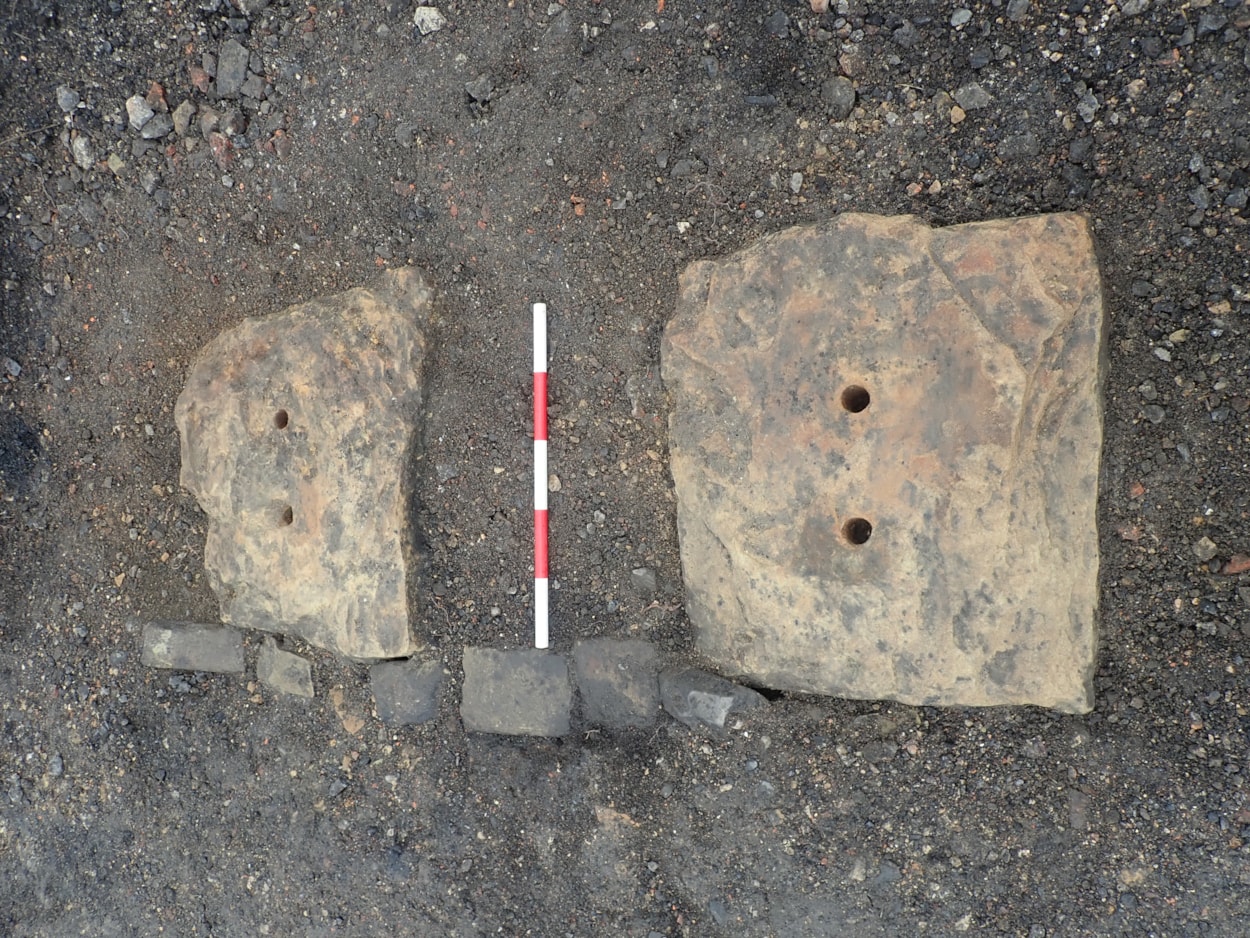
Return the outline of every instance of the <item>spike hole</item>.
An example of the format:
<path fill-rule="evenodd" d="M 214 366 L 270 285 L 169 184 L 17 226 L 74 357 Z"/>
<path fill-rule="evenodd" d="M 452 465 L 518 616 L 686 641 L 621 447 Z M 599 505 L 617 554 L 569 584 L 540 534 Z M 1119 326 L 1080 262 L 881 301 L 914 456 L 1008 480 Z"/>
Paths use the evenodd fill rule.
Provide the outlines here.
<path fill-rule="evenodd" d="M 871 536 L 873 528 L 871 523 L 867 520 L 862 518 L 850 518 L 842 525 L 842 535 L 850 544 L 861 545 L 867 542 Z"/>
<path fill-rule="evenodd" d="M 288 505 L 281 511 L 279 522 L 281 526 L 290 526 L 293 522 L 293 508 Z"/>
<path fill-rule="evenodd" d="M 850 385 L 841 392 L 841 404 L 844 409 L 852 413 L 860 413 L 868 407 L 871 401 L 870 392 L 865 388 L 858 385 Z"/>
<path fill-rule="evenodd" d="M 281 430 L 287 428 L 289 421 L 289 415 L 287 410 L 283 409 L 279 409 L 274 416 L 273 421 L 275 428 Z"/>

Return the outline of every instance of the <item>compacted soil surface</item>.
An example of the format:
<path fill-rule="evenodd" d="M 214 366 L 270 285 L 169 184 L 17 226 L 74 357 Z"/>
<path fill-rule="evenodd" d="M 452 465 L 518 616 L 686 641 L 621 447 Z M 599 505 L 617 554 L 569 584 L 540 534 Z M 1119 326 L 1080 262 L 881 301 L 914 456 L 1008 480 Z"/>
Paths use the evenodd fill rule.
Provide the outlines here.
<path fill-rule="evenodd" d="M 1020 0 L 808 3 L 686 0 L 459 0 L 430 13 L 393 0 L 7 0 L 0 17 L 0 934 L 19 936 L 209 935 L 1046 936 L 1241 936 L 1250 928 L 1247 653 L 1250 635 L 1250 11 L 1240 0 Z M 935 226 L 1056 211 L 1085 212 L 1100 250 L 1109 337 L 1101 493 L 1101 642 L 1094 711 L 1078 717 L 1029 708 L 962 710 L 778 695 L 719 735 L 692 731 L 663 714 L 647 729 L 597 730 L 575 712 L 572 734 L 553 740 L 465 733 L 458 713 L 464 646 L 517 647 L 530 641 L 530 302 L 551 307 L 552 637 L 557 652 L 588 636 L 646 639 L 670 662 L 700 664 L 683 604 L 658 347 L 686 263 L 727 254 L 773 231 L 849 211 L 917 215 Z M 200 347 L 239 320 L 367 283 L 382 269 L 413 264 L 440 292 L 423 439 L 413 460 L 413 522 L 426 547 L 414 627 L 448 671 L 437 721 L 398 729 L 376 719 L 364 666 L 296 645 L 313 662 L 314 700 L 279 695 L 250 676 L 159 671 L 139 663 L 140 623 L 218 618 L 201 559 L 207 519 L 181 486 L 173 404 Z"/>

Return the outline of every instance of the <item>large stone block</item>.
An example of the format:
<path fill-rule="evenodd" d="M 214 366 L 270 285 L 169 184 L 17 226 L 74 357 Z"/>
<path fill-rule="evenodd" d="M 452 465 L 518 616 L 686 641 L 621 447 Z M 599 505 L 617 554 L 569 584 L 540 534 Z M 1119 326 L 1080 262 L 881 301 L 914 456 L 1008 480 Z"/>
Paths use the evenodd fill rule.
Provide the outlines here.
<path fill-rule="evenodd" d="M 679 306 L 662 342 L 663 377 L 672 394 L 671 453 L 688 608 L 700 649 L 725 671 L 756 685 L 858 698 L 888 698 L 914 704 L 1036 704 L 1076 713 L 1092 707 L 1099 558 L 1096 525 L 1104 345 L 1101 287 L 1088 225 L 1079 215 L 1055 215 L 933 229 L 916 219 L 847 214 L 824 224 L 782 231 L 725 260 L 692 264 L 682 275 Z"/>
<path fill-rule="evenodd" d="M 411 550 L 404 471 L 419 418 L 431 292 L 418 272 L 406 268 L 383 275 L 371 287 L 304 303 L 272 316 L 246 320 L 211 342 L 198 358 L 174 413 L 182 438 L 182 482 L 210 517 L 204 561 L 226 622 L 293 635 L 357 659 L 405 657 L 416 648 L 409 629 L 406 566 Z"/>

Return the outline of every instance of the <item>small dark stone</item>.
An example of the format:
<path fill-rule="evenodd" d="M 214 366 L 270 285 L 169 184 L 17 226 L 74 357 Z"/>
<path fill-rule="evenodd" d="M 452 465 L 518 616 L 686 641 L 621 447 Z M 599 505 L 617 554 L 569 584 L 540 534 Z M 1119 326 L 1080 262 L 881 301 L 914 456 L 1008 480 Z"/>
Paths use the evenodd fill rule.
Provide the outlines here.
<path fill-rule="evenodd" d="M 850 114 L 856 104 L 856 93 L 853 84 L 850 79 L 844 76 L 835 76 L 826 80 L 821 86 L 821 97 L 834 120 L 838 121 L 845 120 Z"/>
<path fill-rule="evenodd" d="M 911 21 L 905 21 L 902 25 L 893 31 L 892 38 L 895 43 L 905 48 L 913 48 L 918 42 L 920 38 L 920 34 Z"/>
<path fill-rule="evenodd" d="M 1203 12 L 1200 16 L 1196 33 L 1197 38 L 1201 39 L 1219 32 L 1224 28 L 1228 21 L 1228 17 L 1219 11 L 1208 11 Z"/>
<path fill-rule="evenodd" d="M 654 595 L 658 588 L 658 580 L 654 570 L 644 567 L 639 567 L 631 570 L 631 583 L 635 590 L 647 597 Z"/>
<path fill-rule="evenodd" d="M 221 47 L 217 62 L 216 89 L 219 97 L 233 97 L 238 95 L 247 76 L 247 69 L 250 56 L 249 51 L 236 40 L 232 38 L 226 40 Z"/>
<path fill-rule="evenodd" d="M 472 100 L 484 104 L 492 99 L 494 92 L 493 84 L 487 75 L 481 74 L 474 79 L 464 84 L 465 91 Z"/>
<path fill-rule="evenodd" d="M 152 140 L 164 138 L 174 129 L 173 119 L 169 114 L 161 113 L 154 116 L 145 124 L 140 132 L 142 138 L 146 140 Z"/>
<path fill-rule="evenodd" d="M 1017 160 L 1037 156 L 1040 151 L 1040 144 L 1036 135 L 1031 132 L 1026 132 L 1003 140 L 998 147 L 998 155 L 1005 160 Z"/>
<path fill-rule="evenodd" d="M 788 36 L 789 32 L 790 19 L 786 13 L 782 10 L 778 10 L 765 19 L 765 28 L 770 35 L 778 37 L 783 37 Z"/>

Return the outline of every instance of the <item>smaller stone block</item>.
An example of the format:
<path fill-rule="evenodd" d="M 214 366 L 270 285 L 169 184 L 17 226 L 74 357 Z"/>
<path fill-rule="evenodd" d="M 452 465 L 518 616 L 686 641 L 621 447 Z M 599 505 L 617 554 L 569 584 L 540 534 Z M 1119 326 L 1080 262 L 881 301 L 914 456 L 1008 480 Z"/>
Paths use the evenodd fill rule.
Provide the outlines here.
<path fill-rule="evenodd" d="M 393 725 L 405 725 L 426 723 L 436 718 L 438 713 L 438 697 L 445 674 L 439 661 L 402 660 L 383 662 L 370 667 L 370 682 L 378 717 L 382 722 Z"/>
<path fill-rule="evenodd" d="M 553 737 L 569 733 L 572 691 L 567 662 L 563 656 L 535 649 L 498 650 L 466 646 L 463 653 L 464 683 L 460 714 L 467 730 L 488 733 Z"/>
<path fill-rule="evenodd" d="M 671 716 L 693 729 L 706 727 L 720 734 L 724 733 L 729 715 L 767 707 L 767 700 L 754 690 L 735 684 L 716 675 L 694 668 L 665 670 L 659 677 L 659 686 L 663 707 Z"/>
<path fill-rule="evenodd" d="M 155 621 L 143 625 L 141 661 L 147 667 L 192 671 L 224 673 L 241 673 L 245 667 L 244 655 L 241 634 L 236 630 L 214 625 L 183 622 Z"/>
<path fill-rule="evenodd" d="M 591 723 L 614 728 L 649 726 L 654 722 L 660 704 L 657 677 L 657 650 L 649 642 L 598 638 L 576 642 L 573 654 L 576 676 L 586 718 Z"/>
<path fill-rule="evenodd" d="M 263 683 L 286 694 L 310 698 L 315 696 L 311 672 L 311 665 L 307 660 L 293 653 L 281 650 L 272 639 L 267 639 L 260 649 L 257 661 L 257 677 Z"/>

